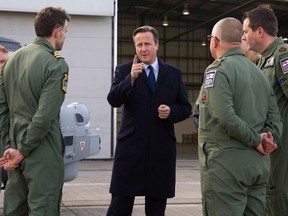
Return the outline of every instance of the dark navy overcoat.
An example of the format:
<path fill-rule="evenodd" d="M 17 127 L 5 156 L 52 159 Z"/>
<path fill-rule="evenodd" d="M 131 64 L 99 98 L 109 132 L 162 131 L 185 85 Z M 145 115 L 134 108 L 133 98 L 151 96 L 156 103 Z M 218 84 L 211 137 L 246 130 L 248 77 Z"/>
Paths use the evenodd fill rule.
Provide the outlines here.
<path fill-rule="evenodd" d="M 120 128 L 117 138 L 117 142 L 110 188 L 110 192 L 115 195 L 130 196 L 146 196 L 158 198 L 170 198 L 175 196 L 176 141 L 174 130 L 174 124 L 188 118 L 191 112 L 191 105 L 188 100 L 186 89 L 183 83 L 180 69 L 174 66 L 165 63 L 158 59 L 159 66 L 159 70 L 155 92 L 153 93 L 149 86 L 147 76 L 144 70 L 132 84 L 130 74 L 132 62 L 116 66 L 114 79 L 109 93 L 107 99 L 112 107 L 122 107 L 122 114 Z M 162 104 L 168 105 L 171 111 L 168 119 L 159 119 L 157 108 Z"/>

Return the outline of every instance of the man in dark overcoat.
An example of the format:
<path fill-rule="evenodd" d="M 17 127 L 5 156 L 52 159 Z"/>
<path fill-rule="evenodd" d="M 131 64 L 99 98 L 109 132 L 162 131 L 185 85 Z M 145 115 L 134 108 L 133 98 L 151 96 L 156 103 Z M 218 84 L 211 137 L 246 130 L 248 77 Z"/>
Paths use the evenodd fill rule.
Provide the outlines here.
<path fill-rule="evenodd" d="M 187 92 L 183 83 L 180 69 L 174 66 L 165 63 L 157 57 L 157 52 L 159 45 L 159 37 L 156 29 L 150 26 L 143 26 L 136 29 L 133 33 L 133 39 L 136 51 L 136 54 L 132 62 L 116 66 L 115 76 L 109 93 L 107 97 L 108 101 L 112 107 L 122 107 L 122 114 L 120 130 L 117 137 L 117 142 L 110 188 L 110 192 L 112 195 L 111 203 L 108 210 L 107 215 L 111 216 L 128 215 L 132 214 L 135 196 L 145 196 L 145 215 L 151 215 L 164 216 L 167 199 L 175 196 L 176 139 L 174 129 L 174 124 L 188 118 L 191 112 L 192 107 L 188 100 Z"/>

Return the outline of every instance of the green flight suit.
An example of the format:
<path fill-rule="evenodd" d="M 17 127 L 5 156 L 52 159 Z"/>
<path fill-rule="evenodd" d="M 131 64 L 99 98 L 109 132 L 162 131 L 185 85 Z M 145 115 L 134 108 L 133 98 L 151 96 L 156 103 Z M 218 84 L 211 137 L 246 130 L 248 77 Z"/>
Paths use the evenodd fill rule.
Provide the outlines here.
<path fill-rule="evenodd" d="M 62 189 L 64 181 L 64 160 L 63 155 L 65 147 L 61 131 L 59 115 L 61 106 L 64 100 L 67 89 L 68 75 L 68 66 L 64 59 L 56 52 L 46 39 L 37 37 L 32 44 L 27 45 L 16 52 L 8 59 L 3 71 L 3 75 L 0 79 L 5 79 L 0 84 L 4 85 L 9 112 L 9 140 L 12 148 L 18 149 L 25 157 L 18 168 L 12 171 L 8 172 L 8 180 L 5 191 L 4 198 L 4 216 L 55 216 L 60 215 L 60 209 L 62 193 Z M 0 107 L 0 126 L 6 125 L 6 117 L 1 113 L 8 109 L 6 107 Z M 4 87 L 0 85 L 0 90 Z"/>
<path fill-rule="evenodd" d="M 267 75 L 270 80 L 277 99 L 278 104 L 280 112 L 283 122 L 283 132 L 280 140 L 278 144 L 279 148 L 271 154 L 271 174 L 269 178 L 268 187 L 268 209 L 269 215 L 274 216 L 281 216 L 288 215 L 288 46 L 280 36 L 272 43 L 269 46 L 262 54 L 262 56 L 258 63 L 258 65 L 261 69 Z"/>
<path fill-rule="evenodd" d="M 0 123 L 1 126 L 0 131 L 0 157 L 4 156 L 3 155 L 4 149 L 9 140 L 8 136 L 9 130 L 9 110 L 7 104 L 4 86 L 3 83 L 3 79 L 2 72 L 0 72 L 0 116 L 3 116 L 5 120 Z M 5 182 L 1 182 L 4 174 L 6 177 L 6 172 L 2 172 L 4 168 L 0 168 L 0 188 L 2 184 L 5 186 Z"/>
<path fill-rule="evenodd" d="M 241 49 L 232 49 L 225 52 L 222 57 L 214 61 L 206 70 L 203 84 L 200 91 L 199 106 L 200 111 L 198 132 L 200 169 L 201 173 L 201 186 L 203 210 L 205 216 L 237 216 L 250 215 L 265 216 L 266 189 L 270 166 L 269 155 L 263 155 L 256 150 L 261 141 L 260 133 L 271 131 L 276 142 L 279 140 L 282 129 L 282 122 L 274 93 L 269 81 L 262 71 L 243 55 Z"/>

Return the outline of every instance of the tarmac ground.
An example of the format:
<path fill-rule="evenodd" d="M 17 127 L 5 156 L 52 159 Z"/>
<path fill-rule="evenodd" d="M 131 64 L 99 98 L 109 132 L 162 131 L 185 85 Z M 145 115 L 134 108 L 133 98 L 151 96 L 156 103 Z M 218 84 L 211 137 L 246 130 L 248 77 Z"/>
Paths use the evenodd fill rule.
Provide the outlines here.
<path fill-rule="evenodd" d="M 113 162 L 113 160 L 84 160 L 80 162 L 80 168 L 78 176 L 72 181 L 64 183 L 62 204 L 61 209 L 61 216 L 105 216 L 109 205 L 111 196 L 109 192 L 109 188 Z M 166 216 L 201 216 L 202 214 L 201 196 L 200 187 L 200 175 L 197 152 L 197 146 L 190 144 L 177 144 L 176 183 L 176 196 L 173 198 L 168 200 L 166 211 Z M 133 216 L 144 216 L 144 197 L 136 197 L 133 212 Z M 3 201 L 3 192 L 0 193 L 0 215 L 3 215 L 2 211 Z"/>

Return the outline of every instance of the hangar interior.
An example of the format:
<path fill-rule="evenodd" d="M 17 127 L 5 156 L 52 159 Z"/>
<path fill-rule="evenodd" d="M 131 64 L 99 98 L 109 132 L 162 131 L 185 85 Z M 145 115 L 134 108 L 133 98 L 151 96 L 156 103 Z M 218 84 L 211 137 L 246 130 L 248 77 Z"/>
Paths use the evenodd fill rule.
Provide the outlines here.
<path fill-rule="evenodd" d="M 186 86 L 191 104 L 193 105 L 199 93 L 199 90 L 202 83 L 202 75 L 205 69 L 213 60 L 210 54 L 207 37 L 211 32 L 213 25 L 222 18 L 227 17 L 234 17 L 242 20 L 243 12 L 251 10 L 261 4 L 269 4 L 273 8 L 278 20 L 278 36 L 288 37 L 288 30 L 287 26 L 288 20 L 288 0 L 249 0 L 245 1 L 241 0 L 118 0 L 118 35 L 117 60 L 118 64 L 132 60 L 135 52 L 132 39 L 132 33 L 135 28 L 144 25 L 150 25 L 154 27 L 158 30 L 160 38 L 160 45 L 158 53 L 158 57 L 168 63 L 173 64 L 181 68 L 183 73 L 183 80 Z M 196 132 L 192 119 L 185 121 L 176 127 L 176 131 L 179 142 L 195 142 L 196 137 L 192 134 Z M 117 116 L 121 115 L 120 109 Z"/>

